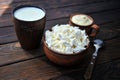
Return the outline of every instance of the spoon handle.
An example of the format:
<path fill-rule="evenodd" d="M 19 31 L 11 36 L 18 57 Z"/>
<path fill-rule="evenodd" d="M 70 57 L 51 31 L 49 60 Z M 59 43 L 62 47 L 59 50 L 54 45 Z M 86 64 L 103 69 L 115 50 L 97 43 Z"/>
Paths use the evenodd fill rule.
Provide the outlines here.
<path fill-rule="evenodd" d="M 85 80 L 90 80 L 92 75 L 93 69 L 95 64 L 96 56 L 92 56 L 90 64 L 88 66 L 84 75 Z"/>
<path fill-rule="evenodd" d="M 98 45 L 94 44 L 95 48 L 95 51 L 92 55 L 92 57 L 89 65 L 88 66 L 84 75 L 85 80 L 90 80 L 92 75 L 93 70 L 95 63 L 98 51 L 100 47 Z"/>

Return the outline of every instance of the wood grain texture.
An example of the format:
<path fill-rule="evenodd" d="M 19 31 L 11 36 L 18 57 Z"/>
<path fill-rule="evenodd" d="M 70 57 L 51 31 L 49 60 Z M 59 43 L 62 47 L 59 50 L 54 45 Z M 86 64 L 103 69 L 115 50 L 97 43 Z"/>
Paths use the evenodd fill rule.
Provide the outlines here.
<path fill-rule="evenodd" d="M 42 44 L 41 47 L 37 50 L 29 52 L 25 51 L 19 47 L 16 47 L 16 44 L 18 43 L 8 43 L 10 44 L 0 45 L 0 62 L 1 60 L 0 64 L 1 66 L 4 65 L 17 62 L 23 60 L 25 60 L 33 58 L 38 57 L 44 54 L 42 47 Z M 108 40 L 112 39 L 117 38 L 120 36 L 119 31 L 120 27 L 117 26 L 118 25 L 117 23 L 115 24 L 115 23 L 113 24 L 116 25 L 116 27 L 114 27 L 114 29 L 111 29 L 113 30 L 107 28 L 107 27 L 112 28 L 113 28 L 113 27 L 113 25 L 109 24 L 111 25 L 106 24 L 106 25 L 104 24 L 102 28 L 101 26 L 101 29 L 97 37 L 95 38 L 99 38 L 104 40 Z M 112 45 L 108 46 L 107 45 L 109 45 L 109 44 L 108 42 L 106 46 L 107 48 L 109 49 L 104 50 L 106 51 L 101 52 L 101 55 L 103 55 L 103 56 L 102 56 L 99 58 L 102 60 L 98 61 L 98 62 L 102 61 L 101 62 L 105 61 L 105 63 L 107 59 L 110 60 L 111 58 L 111 56 L 112 54 L 112 58 L 115 59 L 113 58 L 118 58 L 120 56 L 116 51 L 120 52 L 119 51 L 119 50 L 117 46 L 120 46 L 120 44 L 115 42 L 119 41 L 119 38 L 118 40 L 116 39 L 111 41 Z M 108 57 L 109 55 L 109 51 L 111 53 L 111 54 L 110 56 L 110 57 L 104 58 L 101 57 L 106 57 L 106 56 L 104 56 L 105 54 L 106 55 L 105 53 L 107 53 L 107 55 Z M 116 54 L 115 55 L 113 54 L 112 53 L 114 52 L 109 50 L 112 50 L 112 48 L 115 49 Z M 11 38 L 7 37 L 5 38 L 9 38 L 8 40 Z M 104 26 L 106 26 L 106 27 L 105 29 Z"/>
<path fill-rule="evenodd" d="M 42 48 L 42 43 L 40 44 L 40 48 L 35 50 L 29 51 L 22 50 L 18 42 L 14 29 L 11 17 L 11 10 L 15 7 L 22 4 L 29 4 L 33 5 L 40 6 L 46 9 L 47 13 L 47 20 L 45 30 L 49 29 L 56 24 L 64 24 L 68 23 L 69 19 L 69 15 L 72 13 L 85 13 L 93 17 L 95 21 L 95 23 L 99 25 L 101 29 L 99 33 L 95 38 L 99 38 L 104 40 L 105 42 L 105 46 L 99 52 L 96 63 L 94 71 L 93 70 L 92 80 L 120 80 L 120 48 L 119 50 L 120 45 L 119 40 L 120 42 L 120 4 L 119 6 L 120 1 L 118 0 L 33 0 L 0 0 L 0 80 L 52 80 L 84 80 L 83 75 L 86 69 L 91 57 L 91 55 L 94 51 L 94 48 L 92 44 L 91 45 L 90 50 L 86 54 L 83 60 L 80 64 L 74 66 L 68 67 L 64 67 L 56 65 L 49 61 L 47 57 L 46 57 Z"/>
<path fill-rule="evenodd" d="M 119 69 L 120 65 L 120 60 L 116 60 L 116 61 L 105 63 L 107 64 L 96 65 L 96 66 L 93 73 L 92 78 L 91 80 L 119 80 L 120 78 L 119 74 L 120 76 L 120 67 Z M 83 71 L 79 70 L 75 71 L 73 71 L 69 73 L 60 75 L 56 77 L 49 79 L 52 80 L 85 80 L 83 76 L 84 75 L 80 73 L 84 72 L 84 69 Z"/>
<path fill-rule="evenodd" d="M 107 60 L 111 61 L 115 59 L 119 59 L 120 57 L 120 53 L 119 55 L 120 51 L 120 48 L 119 50 L 120 42 L 119 44 L 120 38 L 115 38 L 117 39 L 113 39 L 105 42 L 105 48 L 98 53 L 100 53 L 97 61 L 98 64 L 103 63 L 104 63 L 104 60 L 106 63 Z"/>
<path fill-rule="evenodd" d="M 103 64 L 95 67 L 92 78 L 92 80 L 97 80 L 95 79 L 100 80 L 120 80 L 120 59 L 107 63 Z"/>
<path fill-rule="evenodd" d="M 3 74 L 1 75 L 0 76 L 1 80 L 47 80 L 52 77 L 59 75 L 61 73 L 56 69 L 55 68 L 55 67 L 46 63 L 43 58 L 38 58 L 36 59 L 35 59 L 28 61 L 17 63 L 9 66 L 1 67 L 0 70 L 0 74 Z"/>
<path fill-rule="evenodd" d="M 120 10 L 113 10 L 115 11 L 110 11 L 104 12 L 97 14 L 99 13 L 94 14 L 90 14 L 94 19 L 97 24 L 103 24 L 111 22 L 110 23 L 113 21 L 114 22 L 115 21 L 119 21 L 120 19 L 120 17 L 118 17 L 120 13 Z M 12 26 L 9 28 L 4 28 L 0 29 L 0 35 L 3 35 L 1 36 L 0 37 L 0 44 L 8 43 L 13 41 L 17 41 L 17 39 L 15 35 L 14 29 Z M 57 24 L 64 24 L 68 23 L 69 19 L 70 18 L 61 18 L 52 20 L 46 22 L 46 25 L 45 30 L 49 29 L 53 26 Z M 6 30 L 9 32 L 10 29 L 10 33 L 7 33 L 6 33 Z M 9 38 L 5 36 L 9 35 Z M 9 20 L 8 25 L 10 22 Z M 5 22 L 4 24 L 6 24 Z M 112 14 L 109 14 L 110 13 Z M 113 14 L 115 15 L 112 15 Z M 101 26 L 102 28 L 102 25 Z"/>
<path fill-rule="evenodd" d="M 72 6 L 59 8 L 51 9 L 47 9 L 47 14 L 48 12 L 47 16 L 47 20 L 51 20 L 67 17 L 69 17 L 70 14 L 75 13 L 85 13 L 89 14 L 92 13 L 96 13 L 107 10 L 109 10 L 113 9 L 111 10 L 118 9 L 120 8 L 119 5 L 118 1 L 114 2 L 116 1 L 110 1 L 108 2 L 95 3 L 91 4 L 76 6 L 74 6 L 70 7 Z M 0 26 L 2 27 L 10 25 L 12 25 L 12 20 L 11 19 L 12 15 L 10 14 L 5 14 L 4 16 L 4 12 L 3 14 L 0 18 L 1 18 L 0 21 L 1 25 Z M 53 17 L 53 12 L 55 14 Z M 4 24 L 4 23 L 8 23 L 9 24 Z"/>
<path fill-rule="evenodd" d="M 13 0 L 5 1 L 7 0 L 2 0 L 1 2 L 0 0 L 1 3 L 0 4 L 1 8 L 0 9 L 7 9 L 9 10 L 4 13 L 9 13 L 9 12 L 11 9 L 12 8 L 18 5 L 23 4 L 28 4 L 40 6 L 45 8 L 46 9 L 56 8 L 61 7 L 71 6 L 78 5 L 82 5 L 90 3 L 88 4 L 92 3 L 96 3 L 101 2 L 113 1 L 111 0 L 96 0 L 98 1 L 94 0 L 87 1 L 81 0 L 68 0 L 70 1 L 64 0 L 59 0 L 61 1 L 53 0 L 50 1 L 48 0 L 43 1 L 45 0 L 34 0 L 34 2 L 31 0 Z M 6 7 L 7 6 L 9 7 Z"/>
<path fill-rule="evenodd" d="M 30 59 L 34 58 L 39 57 L 44 54 L 43 49 L 42 51 L 42 46 L 38 49 L 30 51 L 27 51 L 23 50 L 18 42 L 14 42 L 16 43 L 12 43 L 4 45 L 0 45 L 0 64 L 1 62 L 0 66 L 3 65 L 10 64 L 11 62 L 14 63 L 24 60 Z M 5 60 L 3 59 L 8 58 Z"/>
<path fill-rule="evenodd" d="M 37 80 L 41 79 L 43 80 L 47 80 L 53 77 L 55 77 L 61 74 L 65 74 L 63 75 L 67 76 L 65 75 L 66 73 L 69 78 L 72 77 L 73 79 L 75 78 L 73 77 L 82 79 L 83 77 L 83 75 L 88 63 L 88 61 L 84 62 L 83 60 L 83 63 L 69 68 L 68 67 L 66 68 L 55 65 L 49 61 L 46 57 L 40 57 L 33 59 L 29 60 L 25 60 L 21 62 L 18 62 L 14 64 L 9 65 L 2 67 L 0 67 L 0 75 L 1 73 L 0 78 L 2 78 L 4 80 L 8 80 L 6 79 L 13 80 L 21 79 L 25 80 L 23 79 L 30 80 L 35 80 L 33 79 Z M 117 54 L 120 52 L 119 48 L 117 48 L 120 44 L 116 43 L 116 41 L 117 43 L 120 39 L 114 39 L 116 40 L 112 40 L 105 42 L 107 47 L 102 50 L 100 50 L 98 60 L 97 58 L 96 68 L 94 69 L 98 69 L 93 73 L 98 73 L 93 76 L 97 79 L 98 79 L 97 76 L 101 77 L 98 75 L 103 73 L 101 71 L 101 70 L 105 70 L 105 72 L 111 70 L 111 68 L 107 68 L 109 69 L 106 68 L 111 66 L 109 65 L 108 67 L 109 62 L 115 59 L 118 59 L 119 61 L 120 55 L 120 54 Z M 113 67 L 117 67 L 117 68 L 119 71 L 119 62 L 114 65 L 113 66 Z M 115 73 L 116 72 L 117 70 L 113 73 L 119 75 L 119 73 Z M 116 75 L 113 75 L 114 79 L 113 80 L 116 78 L 116 79 L 118 78 L 114 76 Z M 106 76 L 102 76 L 102 80 L 104 77 Z M 79 80 L 80 79 L 76 79 L 74 80 Z M 20 51 L 18 50 L 17 50 L 18 52 Z M 19 58 L 18 55 L 17 58 Z M 89 55 L 88 59 L 90 57 Z M 112 62 L 110 63 L 115 63 L 113 62 Z M 114 55 L 113 53 L 114 51 Z M 3 54 L 2 56 L 4 56 Z M 110 44 L 112 45 L 109 45 Z M 111 71 L 110 72 L 111 74 Z"/>
<path fill-rule="evenodd" d="M 42 47 L 42 46 L 37 50 L 32 51 L 28 52 L 23 50 L 23 49 L 20 48 L 22 47 L 16 47 L 16 43 L 12 43 L 10 44 L 11 43 L 4 45 L 0 45 L 0 51 L 1 49 L 0 56 L 0 63 L 1 67 L 3 65 L 5 65 L 17 62 L 24 60 L 30 59 L 32 58 L 41 57 L 39 56 L 44 55 L 44 53 Z M 119 49 L 120 44 L 118 43 L 114 43 L 120 40 L 118 39 L 114 39 L 116 40 L 112 40 L 111 43 L 108 41 L 110 43 L 107 43 L 107 41 L 105 46 L 108 48 L 105 48 L 105 50 L 101 52 L 100 59 L 100 61 L 97 61 L 100 63 L 112 60 L 112 59 L 119 58 L 120 56 L 117 52 L 120 52 Z M 112 37 L 118 36 L 118 34 L 114 34 L 110 32 L 112 31 L 108 32 L 110 30 L 104 32 L 107 32 L 105 33 L 103 33 L 103 35 L 101 33 L 101 38 L 100 37 L 99 35 L 100 40 L 102 38 L 105 37 L 105 39 Z M 112 54 L 114 51 L 115 49 L 116 54 Z M 107 36 L 103 36 L 104 34 L 108 35 Z M 108 45 L 111 44 L 110 46 Z M 111 49 L 113 48 L 114 50 Z M 106 58 L 101 58 L 104 57 Z M 110 33 L 112 34 L 109 34 Z M 114 36 L 111 36 L 112 35 Z"/>
<path fill-rule="evenodd" d="M 56 8 L 48 9 L 47 10 L 47 22 L 45 30 L 50 28 L 56 24 L 64 24 L 68 23 L 69 19 L 69 15 L 72 13 L 86 13 L 90 15 L 94 18 L 96 23 L 98 24 L 102 24 L 107 23 L 112 21 L 116 21 L 115 22 L 119 20 L 120 18 L 120 17 L 118 17 L 120 13 L 119 6 L 119 0 L 114 1 L 112 0 L 108 1 L 110 2 L 104 1 L 98 1 L 100 0 L 96 1 L 92 0 L 93 1 L 80 1 L 82 2 L 78 5 L 76 4 L 79 4 L 75 2 L 77 2 L 77 0 L 73 1 L 73 0 L 69 2 L 70 1 L 62 1 L 62 0 L 58 2 L 56 1 L 54 2 L 53 0 L 53 3 L 49 3 L 49 1 L 41 1 L 39 4 L 39 5 L 42 4 L 45 6 L 49 7 L 47 6 L 54 7 Z M 11 19 L 11 14 L 6 14 L 2 13 L 4 14 L 0 17 L 0 27 L 3 27 L 0 30 L 0 44 L 8 43 L 12 42 L 17 41 L 17 39 L 14 31 L 13 24 L 13 23 Z M 61 7 L 56 7 L 58 4 L 59 3 L 60 3 L 59 6 Z M 53 12 L 55 12 L 56 15 L 53 16 Z M 12 27 L 10 28 L 5 28 L 7 27 Z M 7 9 L 5 12 L 8 11 Z M 15 3 L 17 3 L 16 0 Z M 14 5 L 14 0 L 13 3 Z M 19 4 L 19 1 L 18 2 Z M 94 2 L 96 3 L 93 3 Z M 72 6 L 73 5 L 75 6 Z M 112 15 L 113 14 L 115 15 Z M 6 32 L 7 31 L 9 32 Z"/>

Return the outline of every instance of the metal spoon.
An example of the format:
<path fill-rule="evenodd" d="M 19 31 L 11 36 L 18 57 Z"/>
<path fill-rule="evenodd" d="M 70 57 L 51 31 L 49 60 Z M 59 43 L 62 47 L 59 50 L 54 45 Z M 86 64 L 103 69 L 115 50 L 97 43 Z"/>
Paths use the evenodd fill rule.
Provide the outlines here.
<path fill-rule="evenodd" d="M 95 48 L 95 52 L 93 53 L 89 66 L 88 64 L 88 68 L 87 68 L 85 73 L 84 76 L 85 80 L 90 80 L 92 75 L 93 70 L 96 59 L 97 55 L 98 55 L 98 51 L 103 45 L 103 41 L 99 39 L 97 39 L 93 41 L 94 43 Z"/>

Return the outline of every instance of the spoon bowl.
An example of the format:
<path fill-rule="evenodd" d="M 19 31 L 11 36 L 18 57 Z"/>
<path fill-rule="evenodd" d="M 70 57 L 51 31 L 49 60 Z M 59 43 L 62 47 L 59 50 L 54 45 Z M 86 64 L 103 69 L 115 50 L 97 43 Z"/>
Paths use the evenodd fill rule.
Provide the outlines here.
<path fill-rule="evenodd" d="M 97 39 L 95 41 L 94 39 L 94 44 L 98 45 L 99 47 L 100 45 L 100 49 L 103 45 L 103 40 Z"/>

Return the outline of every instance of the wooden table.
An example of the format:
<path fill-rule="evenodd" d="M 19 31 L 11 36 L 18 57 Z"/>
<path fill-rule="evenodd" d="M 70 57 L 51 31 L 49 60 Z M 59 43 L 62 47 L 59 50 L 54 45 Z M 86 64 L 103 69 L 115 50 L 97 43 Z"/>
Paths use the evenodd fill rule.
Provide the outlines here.
<path fill-rule="evenodd" d="M 95 23 L 99 25 L 101 30 L 100 31 L 96 38 L 99 38 L 104 40 L 105 41 L 105 45 L 104 49 L 101 49 L 99 53 L 93 73 L 92 78 L 92 80 L 120 80 L 120 5 L 120 1 L 118 0 L 0 0 L 0 80 L 50 80 L 48 79 L 55 80 L 84 80 L 83 75 L 89 62 L 90 55 L 85 58 L 85 60 L 79 64 L 72 67 L 64 67 L 56 65 L 49 61 L 46 57 L 43 50 L 41 45 L 39 49 L 31 51 L 26 51 L 22 49 L 21 48 L 18 44 L 18 40 L 17 40 L 13 25 L 13 23 L 11 19 L 11 12 L 13 8 L 21 4 L 30 4 L 38 6 L 40 6 L 46 9 L 47 13 L 47 20 L 45 30 L 49 29 L 56 24 L 67 24 L 69 20 L 69 15 L 73 13 L 84 13 L 89 15 L 93 17 L 95 21 Z M 89 53 L 93 54 L 91 53 L 94 51 L 94 47 L 91 46 L 91 49 Z"/>

